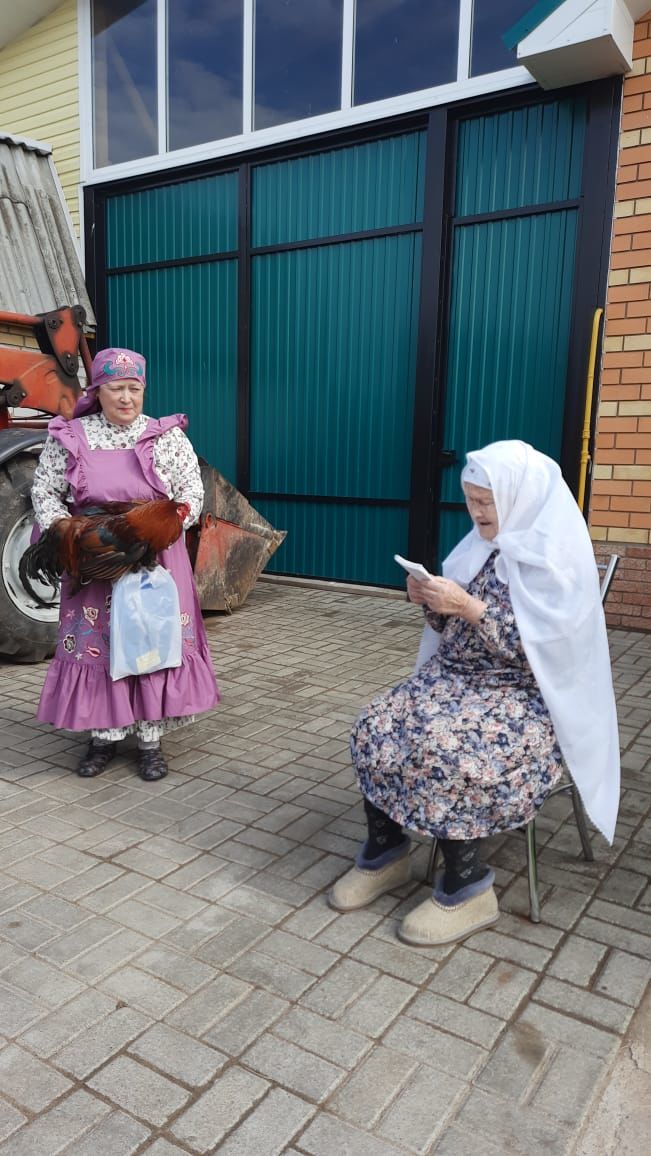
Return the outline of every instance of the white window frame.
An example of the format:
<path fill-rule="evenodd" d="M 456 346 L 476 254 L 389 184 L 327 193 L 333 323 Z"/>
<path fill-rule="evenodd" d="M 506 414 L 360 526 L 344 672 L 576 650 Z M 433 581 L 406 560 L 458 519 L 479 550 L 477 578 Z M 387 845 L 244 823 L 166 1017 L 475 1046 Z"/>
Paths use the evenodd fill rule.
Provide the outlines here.
<path fill-rule="evenodd" d="M 174 168 L 200 161 L 222 158 L 339 129 L 370 123 L 394 116 L 531 84 L 533 78 L 527 69 L 521 66 L 476 77 L 469 76 L 473 0 L 460 0 L 460 30 L 456 81 L 447 84 L 362 105 L 353 106 L 355 0 L 343 0 L 343 18 L 341 108 L 334 112 L 253 131 L 254 79 L 254 0 L 244 0 L 243 21 L 243 133 L 234 136 L 171 151 L 167 149 L 167 123 L 166 0 L 157 0 L 158 21 L 157 26 L 159 154 L 100 168 L 94 166 L 91 0 L 78 0 L 80 112 L 81 151 L 80 158 L 82 186 Z"/>

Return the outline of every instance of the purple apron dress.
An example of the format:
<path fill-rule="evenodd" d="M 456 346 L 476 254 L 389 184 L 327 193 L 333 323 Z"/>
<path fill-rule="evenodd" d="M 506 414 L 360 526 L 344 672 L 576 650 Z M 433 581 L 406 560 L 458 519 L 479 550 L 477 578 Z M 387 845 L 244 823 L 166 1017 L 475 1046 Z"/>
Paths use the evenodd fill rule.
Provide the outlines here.
<path fill-rule="evenodd" d="M 72 594 L 65 574 L 62 584 L 58 643 L 46 677 L 37 713 L 37 719 L 70 730 L 101 730 L 131 726 L 138 721 L 156 721 L 210 710 L 220 700 L 187 551 L 182 537 L 159 555 L 158 561 L 172 574 L 178 589 L 183 633 L 182 666 L 139 676 L 128 676 L 113 683 L 109 671 L 109 630 L 112 583 L 98 580 L 83 587 L 79 593 Z M 56 418 L 49 425 L 49 434 L 69 452 L 66 474 L 76 509 L 96 502 L 158 499 L 169 495 L 154 468 L 154 446 L 157 438 L 173 427 L 185 428 L 188 420 L 181 414 L 151 420 L 133 449 L 90 450 L 81 420 Z"/>

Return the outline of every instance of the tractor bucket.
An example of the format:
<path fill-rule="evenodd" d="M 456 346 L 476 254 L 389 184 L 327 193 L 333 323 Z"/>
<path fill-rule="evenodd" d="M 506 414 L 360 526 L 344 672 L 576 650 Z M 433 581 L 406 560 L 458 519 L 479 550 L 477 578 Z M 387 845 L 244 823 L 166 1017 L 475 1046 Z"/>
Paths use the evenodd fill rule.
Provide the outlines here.
<path fill-rule="evenodd" d="M 202 609 L 232 611 L 241 606 L 270 558 L 286 537 L 286 532 L 274 529 L 224 477 L 204 460 L 200 459 L 201 470 L 205 493 L 204 504 L 194 561 L 194 576 Z"/>

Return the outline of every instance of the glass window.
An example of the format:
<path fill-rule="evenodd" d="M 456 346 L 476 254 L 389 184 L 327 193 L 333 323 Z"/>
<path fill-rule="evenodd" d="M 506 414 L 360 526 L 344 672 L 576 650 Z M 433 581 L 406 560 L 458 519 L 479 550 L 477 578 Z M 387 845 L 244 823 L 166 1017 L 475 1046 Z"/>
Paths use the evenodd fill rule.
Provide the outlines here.
<path fill-rule="evenodd" d="M 255 103 L 254 128 L 258 129 L 314 116 L 340 108 L 341 92 L 342 19 L 343 0 L 255 0 Z"/>
<path fill-rule="evenodd" d="M 354 103 L 361 104 L 454 81 L 457 75 L 459 0 L 356 0 Z"/>
<path fill-rule="evenodd" d="M 243 0 L 168 0 L 168 94 L 169 148 L 174 149 L 239 134 L 242 127 Z"/>
<path fill-rule="evenodd" d="M 93 0 L 92 12 L 95 163 L 99 167 L 158 153 L 156 38 L 156 0 Z"/>
<path fill-rule="evenodd" d="M 501 38 L 520 18 L 532 8 L 532 0 L 474 0 L 473 11 L 471 62 L 471 76 L 480 75 L 517 66 L 517 56 L 515 50 L 508 49 Z"/>

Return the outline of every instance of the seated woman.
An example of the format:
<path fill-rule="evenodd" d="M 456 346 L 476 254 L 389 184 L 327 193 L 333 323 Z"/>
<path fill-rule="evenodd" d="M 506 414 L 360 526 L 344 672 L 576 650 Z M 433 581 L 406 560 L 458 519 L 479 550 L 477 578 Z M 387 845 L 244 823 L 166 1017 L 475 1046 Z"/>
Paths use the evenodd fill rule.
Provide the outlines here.
<path fill-rule="evenodd" d="M 468 455 L 461 482 L 474 527 L 443 563 L 443 577 L 408 581 L 409 600 L 422 605 L 427 620 L 416 673 L 365 707 L 352 730 L 351 750 L 367 817 L 368 837 L 352 869 L 333 886 L 328 902 L 339 911 L 356 910 L 410 879 L 409 830 L 440 839 L 445 869 L 431 896 L 407 915 L 398 931 L 401 939 L 415 945 L 450 943 L 494 922 L 499 918 L 493 871 L 481 862 L 481 839 L 529 823 L 561 775 L 564 758 L 592 821 L 612 842 L 619 800 L 619 744 L 608 645 L 596 566 L 587 527 L 557 464 L 522 441 L 504 441 Z"/>

